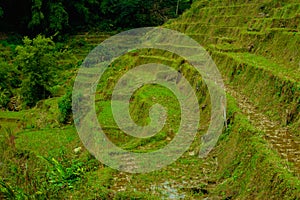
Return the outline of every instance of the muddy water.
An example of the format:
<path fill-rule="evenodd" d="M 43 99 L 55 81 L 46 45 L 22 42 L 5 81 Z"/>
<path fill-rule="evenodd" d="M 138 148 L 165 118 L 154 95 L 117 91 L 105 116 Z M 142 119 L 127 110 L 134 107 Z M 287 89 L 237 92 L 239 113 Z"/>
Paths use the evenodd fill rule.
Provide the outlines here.
<path fill-rule="evenodd" d="M 266 116 L 259 111 L 247 98 L 247 97 L 237 92 L 231 88 L 227 87 L 226 89 L 228 93 L 232 95 L 237 101 L 243 113 L 247 115 L 251 123 L 257 128 L 265 133 L 265 139 L 269 142 L 270 146 L 278 152 L 282 158 L 289 162 L 293 163 L 294 167 L 289 167 L 289 169 L 297 174 L 297 176 L 300 176 L 300 140 L 292 135 L 289 131 L 287 127 L 282 127 L 279 122 L 272 121 Z"/>

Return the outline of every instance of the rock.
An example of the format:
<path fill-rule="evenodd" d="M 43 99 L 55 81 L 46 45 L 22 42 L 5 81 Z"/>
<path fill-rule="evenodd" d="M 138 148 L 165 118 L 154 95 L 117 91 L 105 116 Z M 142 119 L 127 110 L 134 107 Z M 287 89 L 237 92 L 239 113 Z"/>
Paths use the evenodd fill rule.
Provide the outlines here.
<path fill-rule="evenodd" d="M 80 147 L 78 147 L 73 150 L 75 154 L 77 154 L 81 152 L 82 148 Z"/>

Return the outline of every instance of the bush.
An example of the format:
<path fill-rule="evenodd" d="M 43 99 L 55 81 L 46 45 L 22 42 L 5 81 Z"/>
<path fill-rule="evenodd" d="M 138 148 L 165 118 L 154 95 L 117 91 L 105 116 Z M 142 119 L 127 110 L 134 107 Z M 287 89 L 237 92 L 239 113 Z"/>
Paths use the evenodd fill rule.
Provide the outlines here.
<path fill-rule="evenodd" d="M 12 65 L 2 60 L 0 60 L 0 108 L 6 108 L 8 103 L 9 103 L 10 99 L 12 96 L 12 89 L 18 87 L 20 81 L 18 79 L 19 77 L 17 69 Z"/>
<path fill-rule="evenodd" d="M 69 122 L 72 121 L 72 93 L 73 92 L 69 91 L 59 100 L 58 105 L 60 113 L 59 120 L 60 123 L 64 123 L 64 124 Z"/>
<path fill-rule="evenodd" d="M 16 49 L 17 53 L 16 62 L 22 73 L 23 80 L 21 86 L 21 94 L 24 101 L 25 105 L 31 107 L 35 105 L 39 100 L 47 98 L 51 95 L 50 88 L 55 84 L 53 80 L 58 68 L 57 67 L 56 59 L 55 44 L 51 38 L 46 38 L 43 36 L 39 35 L 32 40 L 27 37 L 23 38 L 24 46 L 18 46 Z"/>

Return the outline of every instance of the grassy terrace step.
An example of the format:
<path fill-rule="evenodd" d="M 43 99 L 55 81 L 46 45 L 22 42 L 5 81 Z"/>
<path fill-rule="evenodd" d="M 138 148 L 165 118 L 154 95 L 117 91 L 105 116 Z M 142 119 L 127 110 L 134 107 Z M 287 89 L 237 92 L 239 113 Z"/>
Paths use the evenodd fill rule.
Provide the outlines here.
<path fill-rule="evenodd" d="M 248 50 L 249 49 L 241 46 L 238 46 L 227 43 L 220 43 L 222 44 L 213 45 L 213 44 L 208 46 L 209 49 L 214 50 L 220 51 L 223 52 L 236 52 L 240 53 L 243 52 L 247 52 Z"/>
<path fill-rule="evenodd" d="M 286 37 L 296 37 L 296 38 L 300 37 L 300 32 L 296 32 L 298 31 L 295 29 L 277 28 L 267 28 L 263 30 L 256 30 L 248 28 L 246 31 L 242 31 L 240 36 L 242 40 L 245 35 L 254 36 L 254 37 L 257 36 L 262 38 L 263 39 L 265 39 L 261 36 L 264 36 L 266 40 L 269 37 L 274 37 L 276 36 L 285 37 L 285 39 L 287 39 Z M 254 39 L 259 39 L 261 38 L 253 38 Z M 247 39 L 251 39 L 251 38 L 247 38 Z M 262 42 L 261 40 L 260 42 Z M 275 43 L 274 45 L 276 45 Z"/>
<path fill-rule="evenodd" d="M 226 24 L 220 25 L 213 23 L 202 22 L 196 21 L 198 22 L 185 23 L 187 22 L 174 24 L 176 26 L 180 26 L 184 25 L 195 26 L 203 27 L 214 28 L 218 27 L 223 28 L 235 28 L 240 29 L 238 28 L 244 29 L 244 27 L 238 27 L 234 25 L 231 26 L 231 25 Z"/>
<path fill-rule="evenodd" d="M 288 67 L 282 66 L 278 64 L 273 62 L 266 58 L 265 57 L 249 53 L 237 52 L 226 52 L 213 51 L 212 54 L 217 54 L 228 57 L 235 60 L 238 63 L 243 63 L 246 65 L 253 66 L 251 67 L 262 69 L 278 77 L 284 81 L 286 80 L 290 81 L 294 83 L 300 82 L 300 74 L 298 73 L 300 69 L 296 68 L 297 69 L 292 69 Z M 156 60 L 163 62 L 174 62 L 174 59 L 161 56 L 153 55 L 146 55 L 140 54 L 139 58 L 151 59 Z M 235 50 L 235 49 L 239 50 L 243 48 L 232 45 L 228 44 L 223 44 L 223 46 L 221 45 L 215 45 L 211 46 L 215 50 L 220 50 L 229 51 L 230 49 Z M 185 48 L 190 48 L 186 46 L 173 46 L 176 48 L 180 47 Z"/>
<path fill-rule="evenodd" d="M 278 5 L 278 2 L 276 1 L 267 1 L 263 2 L 260 0 L 236 0 L 233 2 L 230 0 L 226 0 L 222 1 L 218 0 L 204 1 L 199 0 L 201 1 L 195 3 L 195 6 L 198 6 L 204 3 L 205 3 L 205 5 L 213 7 L 222 7 L 229 6 L 227 7 L 234 6 L 241 6 L 249 4 L 254 4 L 267 5 L 271 7 L 275 7 L 279 5 L 293 4 L 299 4 L 297 0 L 285 0 L 282 4 L 280 1 Z"/>
<path fill-rule="evenodd" d="M 224 56 L 228 57 L 235 60 L 239 63 L 243 63 L 246 65 L 251 66 L 255 68 L 259 68 L 265 70 L 263 71 L 269 72 L 273 75 L 278 77 L 284 81 L 284 80 L 288 80 L 294 83 L 300 82 L 300 75 L 299 71 L 300 69 L 294 69 L 286 68 L 285 66 L 281 66 L 265 58 L 265 57 L 249 53 L 224 53 Z M 221 55 L 222 53 L 217 52 Z"/>
<path fill-rule="evenodd" d="M 232 15 L 226 16 L 223 15 L 219 16 L 212 16 L 208 18 L 200 18 L 196 23 L 194 17 L 188 18 L 186 19 L 188 20 L 174 22 L 172 25 L 175 26 L 180 26 L 188 24 L 192 25 L 201 24 L 221 27 L 226 26 L 231 27 L 229 26 L 240 27 L 244 27 L 248 25 L 248 29 L 252 29 L 259 30 L 264 29 L 269 27 L 272 28 L 282 28 L 282 27 L 293 30 L 297 30 L 297 27 L 300 21 L 300 15 L 294 16 L 296 17 L 286 18 L 261 18 L 251 16 L 237 15 Z"/>
<path fill-rule="evenodd" d="M 50 156 L 48 155 L 54 156 L 54 155 L 58 156 L 62 150 L 66 150 L 68 154 L 72 153 L 73 149 L 81 145 L 79 137 L 76 131 L 75 127 L 67 126 L 62 129 L 60 128 L 47 128 L 39 130 L 29 130 L 21 132 L 17 134 L 16 147 L 20 149 L 34 151 L 37 155 L 46 156 Z"/>
<path fill-rule="evenodd" d="M 170 25 L 166 25 L 167 28 L 170 28 L 184 32 L 188 34 L 192 34 L 197 35 L 197 33 L 201 35 L 205 33 L 208 35 L 211 33 L 215 34 L 230 35 L 239 36 L 239 33 L 252 32 L 254 33 L 252 34 L 258 33 L 263 34 L 292 32 L 295 35 L 297 35 L 299 31 L 297 27 L 293 25 L 293 28 L 275 27 L 273 27 L 269 26 L 264 28 L 260 27 L 250 26 L 238 26 L 226 24 L 226 25 L 211 24 L 204 22 L 195 22 L 191 23 L 179 23 Z M 237 22 L 243 24 L 247 23 L 246 21 L 244 22 Z"/>
<path fill-rule="evenodd" d="M 254 4 L 248 3 L 237 5 L 228 5 L 224 6 L 206 5 L 203 2 L 203 6 L 194 6 L 180 17 L 177 21 L 177 22 L 184 21 L 188 20 L 188 21 L 197 19 L 201 19 L 204 21 L 207 19 L 211 19 L 220 17 L 233 16 L 233 17 L 238 16 L 243 16 L 240 18 L 243 18 L 264 17 L 266 15 L 269 17 L 273 16 L 274 13 L 275 17 L 282 17 L 286 18 L 298 16 L 296 15 L 287 15 L 277 14 L 277 9 L 283 10 L 287 10 L 288 7 L 291 7 L 293 4 L 286 6 L 271 9 L 270 13 L 266 14 L 265 15 L 263 11 L 264 10 L 260 9 L 271 5 L 267 5 L 263 3 L 256 3 Z M 215 4 L 220 4 L 220 2 L 219 2 Z"/>
<path fill-rule="evenodd" d="M 228 42 L 226 39 L 223 42 L 233 43 L 237 43 L 237 46 L 243 47 L 242 52 L 245 48 L 249 48 L 251 47 L 250 51 L 264 56 L 273 61 L 279 63 L 283 66 L 294 69 L 298 67 L 300 61 L 298 44 L 300 44 L 300 34 L 286 28 L 268 28 L 263 31 L 251 31 L 247 28 L 227 28 L 215 26 L 191 26 L 187 24 L 186 25 L 174 26 L 175 29 L 184 32 L 193 38 L 197 41 L 204 46 L 208 46 L 212 44 L 217 44 L 223 41 L 218 39 L 221 38 L 230 38 Z M 272 44 L 272 48 L 268 47 Z M 281 54 L 283 50 L 285 53 Z"/>
<path fill-rule="evenodd" d="M 253 103 L 263 112 L 274 120 L 278 121 L 284 125 L 290 125 L 294 135 L 299 136 L 300 120 L 300 110 L 299 106 L 300 100 L 300 75 L 299 71 L 287 69 L 275 63 L 270 62 L 269 60 L 263 57 L 247 53 L 228 53 L 217 51 L 212 51 L 212 55 L 224 78 L 226 78 L 228 83 L 234 86 L 238 85 L 241 92 L 248 96 Z"/>
<path fill-rule="evenodd" d="M 26 113 L 22 111 L 18 112 L 0 111 L 0 131 L 2 127 L 3 128 L 12 128 L 10 129 L 14 130 L 18 129 L 18 124 L 24 121 L 24 113 Z M 1 133 L 0 136 L 1 138 Z"/>
<path fill-rule="evenodd" d="M 248 26 L 250 30 L 251 29 L 256 29 L 261 30 L 269 27 L 272 28 L 285 28 L 295 30 L 297 30 L 297 28 L 300 22 L 300 15 L 297 15 L 297 16 L 290 18 L 254 18 L 250 21 Z"/>
<path fill-rule="evenodd" d="M 175 27 L 171 27 L 182 32 L 184 32 L 188 34 L 205 33 L 209 36 L 238 36 L 241 31 L 246 30 L 247 30 L 247 27 L 243 27 L 225 26 L 220 26 L 222 27 L 215 25 L 209 25 L 201 23 L 197 23 L 193 24 L 185 24 L 179 25 Z"/>
<path fill-rule="evenodd" d="M 196 21 L 199 22 L 210 24 L 220 25 L 239 26 L 245 26 L 245 22 L 246 23 L 253 17 L 241 15 L 240 14 L 238 15 L 216 15 L 205 18 L 207 17 L 203 17 L 201 18 L 194 16 L 190 16 L 184 20 L 174 22 L 173 25 L 193 23 L 195 22 L 195 18 L 199 19 Z"/>
<path fill-rule="evenodd" d="M 232 2 L 231 5 L 221 6 L 211 5 L 206 6 L 197 12 L 197 10 L 192 8 L 189 12 L 193 12 L 196 15 L 201 13 L 203 17 L 207 17 L 216 16 L 214 15 L 220 16 L 226 13 L 226 15 L 238 15 L 239 13 L 256 14 L 258 10 L 254 9 L 260 4 L 254 3 L 242 4 L 236 5 L 232 5 Z M 219 1 L 218 4 L 219 5 Z"/>
<path fill-rule="evenodd" d="M 263 2 L 259 0 L 252 1 L 234 1 L 236 2 L 228 1 L 222 1 L 216 0 L 218 1 L 198 1 L 193 4 L 191 9 L 186 12 L 180 19 L 180 20 L 190 16 L 195 16 L 193 15 L 199 16 L 200 10 L 205 10 L 205 12 L 212 12 L 213 16 L 217 15 L 224 12 L 232 14 L 237 13 L 246 13 L 244 14 L 250 13 L 257 14 L 262 13 L 266 7 L 268 10 L 268 14 L 277 17 L 291 17 L 297 15 L 294 13 L 299 13 L 300 9 L 299 3 L 295 0 L 280 2 L 271 1 L 267 2 Z"/>
<path fill-rule="evenodd" d="M 234 25 L 241 24 L 241 27 L 248 27 L 248 30 L 261 30 L 261 28 L 256 27 L 252 27 L 256 20 L 263 20 L 270 21 L 271 24 L 265 23 L 264 31 L 271 32 L 272 35 L 276 32 L 295 32 L 300 31 L 293 25 L 298 25 L 297 21 L 299 17 L 298 13 L 299 5 L 296 1 L 289 1 L 282 3 L 272 3 L 274 2 L 262 3 L 256 0 L 254 3 L 244 2 L 235 2 L 235 6 L 228 2 L 213 1 L 210 3 L 206 1 L 198 1 L 192 7 L 192 9 L 183 14 L 178 20 L 171 21 L 165 26 L 188 33 L 207 33 L 209 37 L 218 35 L 238 37 L 241 31 L 239 32 L 235 30 L 225 29 L 221 26 L 228 25 Z M 246 17 L 241 18 L 233 17 L 226 23 L 223 22 L 231 15 L 241 15 Z M 274 29 L 280 26 L 280 22 L 284 22 L 289 28 L 281 29 Z M 196 25 L 199 21 L 203 23 L 210 23 L 211 27 Z M 264 14 L 263 8 L 270 8 L 267 14 Z M 250 20 L 251 18 L 255 21 L 254 22 Z M 218 6 L 224 4 L 224 6 Z M 235 13 L 232 13 L 232 9 Z M 260 27 L 262 25 L 258 23 Z M 253 12 L 252 14 L 248 12 Z M 216 25 L 216 27 L 212 26 Z"/>
<path fill-rule="evenodd" d="M 246 25 L 244 24 L 246 23 L 252 18 L 248 16 L 238 15 L 231 15 L 227 16 L 221 15 L 223 16 L 214 16 L 209 18 L 204 21 L 205 22 L 211 24 L 219 25 L 234 26 L 242 27 Z"/>
<path fill-rule="evenodd" d="M 290 73 L 294 74 L 298 72 L 298 68 L 297 64 L 299 59 L 297 56 L 297 50 L 296 45 L 298 40 L 296 38 L 293 40 L 280 40 L 281 35 L 286 35 L 285 38 L 289 37 L 295 37 L 300 38 L 295 35 L 291 33 L 287 33 L 283 32 L 279 34 L 272 34 L 270 29 L 270 33 L 258 32 L 252 32 L 246 31 L 241 33 L 242 41 L 248 41 L 244 44 L 240 42 L 236 42 L 237 39 L 230 38 L 224 37 L 211 37 L 205 34 L 188 34 L 190 36 L 201 44 L 209 43 L 208 47 L 218 50 L 223 51 L 241 52 L 250 51 L 249 46 L 252 44 L 253 48 L 251 51 L 257 52 L 261 51 L 264 53 L 264 48 L 262 45 L 259 47 L 263 49 L 258 49 L 260 42 L 271 36 L 268 34 L 272 35 L 275 41 L 285 42 L 283 41 L 292 42 L 289 44 L 284 44 L 277 42 L 273 47 L 274 49 L 268 50 L 275 53 L 283 50 L 284 48 L 285 54 L 283 57 L 290 61 L 287 63 L 282 63 L 282 56 L 279 58 L 275 57 L 267 58 L 276 63 L 281 63 L 277 65 L 271 64 L 269 68 L 271 67 L 275 70 L 281 70 L 276 68 L 282 67 L 288 69 L 283 74 L 287 75 Z M 230 44 L 235 42 L 238 44 Z M 298 76 L 296 75 L 290 75 L 293 76 Z"/>
<path fill-rule="evenodd" d="M 249 97 L 261 111 L 273 119 L 284 125 L 292 124 L 291 128 L 294 135 L 300 136 L 298 131 L 300 126 L 300 111 L 298 105 L 300 101 L 300 69 L 291 69 L 277 64 L 269 60 L 264 57 L 249 53 L 233 52 L 219 51 L 215 49 L 210 49 L 214 60 L 221 71 L 223 75 L 224 79 L 228 80 L 228 84 L 239 85 L 239 89 Z M 148 56 L 139 55 L 139 59 L 145 60 L 150 62 L 161 63 L 171 66 L 178 65 L 179 63 L 175 64 L 175 60 L 161 56 L 146 55 Z"/>
<path fill-rule="evenodd" d="M 222 36 L 224 37 L 220 36 L 210 36 L 209 38 L 207 34 L 185 34 L 197 41 L 202 43 L 202 41 L 207 40 L 209 40 L 211 44 L 226 43 L 233 43 L 237 41 L 237 38 L 228 37 Z"/>
<path fill-rule="evenodd" d="M 293 3 L 288 4 L 283 7 L 280 7 L 274 10 L 274 13 L 271 14 L 275 17 L 282 18 L 289 18 L 297 16 L 299 16 L 300 10 L 300 3 L 293 2 Z"/>
<path fill-rule="evenodd" d="M 19 112 L 14 112 L 4 111 L 0 111 L 0 118 L 2 119 L 6 118 L 4 119 L 9 119 L 18 120 L 22 119 L 22 118 L 24 114 L 25 113 L 21 111 Z"/>
<path fill-rule="evenodd" d="M 174 59 L 172 59 L 160 56 L 145 55 L 141 55 L 138 57 L 146 60 L 149 60 L 161 62 L 166 63 L 164 62 L 169 63 L 173 63 L 174 61 Z"/>
<path fill-rule="evenodd" d="M 252 44 L 253 48 L 253 52 L 265 56 L 274 61 L 283 65 L 294 69 L 298 67 L 300 61 L 298 44 L 300 44 L 300 34 L 296 32 L 290 32 L 286 29 L 267 29 L 267 30 L 259 32 L 245 31 L 241 33 L 240 37 L 240 41 L 246 45 Z M 272 48 L 268 47 L 272 44 Z M 284 52 L 284 54 L 281 53 Z"/>

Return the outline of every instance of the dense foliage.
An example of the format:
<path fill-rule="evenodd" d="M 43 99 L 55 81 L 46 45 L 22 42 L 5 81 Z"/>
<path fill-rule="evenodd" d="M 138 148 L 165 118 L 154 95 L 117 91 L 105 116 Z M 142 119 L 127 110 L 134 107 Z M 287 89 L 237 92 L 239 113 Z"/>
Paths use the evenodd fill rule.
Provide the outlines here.
<path fill-rule="evenodd" d="M 220 1 L 201 0 L 195 3 L 192 8 L 177 20 L 171 20 L 162 26 L 180 31 L 192 37 L 210 53 L 224 79 L 227 95 L 225 126 L 216 146 L 204 159 L 199 153 L 209 138 L 204 135 L 215 117 L 211 111 L 211 97 L 206 85 L 197 70 L 180 56 L 157 49 L 132 50 L 114 61 L 100 79 L 95 92 L 88 88 L 84 91 L 71 90 L 80 66 L 87 54 L 101 42 L 116 32 L 133 27 L 159 24 L 171 16 L 177 16 L 189 2 L 182 0 L 101 0 L 49 0 L 0 0 L 0 26 L 6 33 L 0 32 L 0 110 L 0 155 L 0 199 L 155 199 L 263 199 L 268 196 L 272 199 L 300 199 L 300 164 L 299 160 L 300 114 L 299 31 L 300 4 L 296 0 L 282 1 Z M 147 84 L 137 89 L 130 98 L 129 113 L 134 122 L 141 126 L 151 123 L 150 109 L 155 105 L 162 105 L 166 110 L 167 117 L 163 128 L 152 137 L 144 138 L 130 136 L 117 125 L 112 107 L 111 100 L 115 85 L 123 75 L 136 66 L 149 63 L 158 63 L 169 66 L 182 74 L 191 85 L 198 100 L 201 116 L 193 142 L 184 154 L 171 164 L 153 172 L 130 174 L 122 171 L 144 166 L 127 153 L 116 153 L 111 148 L 110 142 L 125 151 L 142 154 L 151 153 L 176 141 L 178 129 L 192 125 L 183 123 L 179 102 L 170 89 L 154 84 Z M 97 150 L 110 153 L 111 158 L 119 158 L 126 162 L 128 167 L 120 163 L 118 171 L 99 161 Z M 93 134 L 100 130 L 87 118 L 95 113 L 105 137 L 97 141 Z M 77 129 L 72 123 L 91 125 L 93 129 L 83 136 L 77 133 L 87 126 Z M 92 80 L 94 70 L 90 68 L 83 73 L 82 86 Z M 88 114 L 79 118 L 72 118 L 72 109 Z M 77 107 L 95 99 L 93 112 L 86 106 Z M 174 77 L 166 76 L 167 71 L 157 75 L 173 81 Z M 177 45 L 172 47 L 185 49 L 190 47 Z M 110 32 L 100 31 L 113 29 L 117 31 Z M 30 35 L 22 40 L 24 34 Z M 96 94 L 90 98 L 90 92 Z M 133 83 L 124 81 L 125 85 Z"/>
<path fill-rule="evenodd" d="M 19 73 L 15 66 L 6 62 L 2 57 L 0 60 L 0 108 L 2 107 L 6 107 L 10 100 L 10 98 L 13 94 L 13 88 L 17 87 L 19 85 L 20 81 L 18 78 Z"/>
<path fill-rule="evenodd" d="M 119 31 L 131 28 L 147 26 L 155 26 L 163 23 L 170 18 L 175 17 L 190 5 L 192 1 L 184 0 L 151 0 L 147 1 L 141 0 L 79 0 L 75 1 L 63 0 L 45 1 L 47 0 L 26 0 L 22 1 L 12 0 L 8 1 L 0 0 L 0 32 L 9 32 L 9 38 L 1 38 L 0 47 L 6 51 L 1 52 L 0 67 L 0 109 L 20 110 L 22 106 L 20 104 L 31 107 L 36 105 L 39 100 L 53 96 L 53 88 L 60 90 L 60 86 L 54 86 L 59 81 L 55 77 L 57 68 L 65 68 L 58 62 L 57 57 L 60 51 L 58 45 L 63 46 L 66 40 L 59 40 L 64 43 L 55 44 L 52 39 L 58 40 L 57 36 L 62 39 L 69 33 L 73 34 L 81 30 L 91 30 L 91 28 L 103 31 Z M 65 123 L 69 120 L 69 114 L 70 110 L 67 96 L 60 103 L 60 109 L 61 113 L 60 120 Z M 23 34 L 28 36 L 21 40 Z"/>
<path fill-rule="evenodd" d="M 61 123 L 65 123 L 69 122 L 72 116 L 72 93 L 73 92 L 69 91 L 62 97 L 61 98 L 58 103 L 58 107 L 60 112 L 59 120 Z"/>
<path fill-rule="evenodd" d="M 102 30 L 112 30 L 145 26 L 153 26 L 161 24 L 168 19 L 176 16 L 176 14 L 180 13 L 190 5 L 191 1 L 165 0 L 107 0 L 79 0 L 75 1 L 63 0 L 48 1 L 44 0 L 32 0 L 20 1 L 14 0 L 8 1 L 0 0 L 0 16 L 2 15 L 0 22 L 0 26 L 4 32 L 8 30 L 31 34 L 37 34 L 42 33 L 50 35 L 59 32 L 61 33 L 70 31 L 76 29 L 86 29 L 90 27 L 96 27 Z"/>
<path fill-rule="evenodd" d="M 22 77 L 21 92 L 23 98 L 26 105 L 31 106 L 35 105 L 37 101 L 43 99 L 47 98 L 50 94 L 50 88 L 54 83 L 54 75 L 57 69 L 55 50 L 55 45 L 51 38 L 46 38 L 40 35 L 32 40 L 26 37 L 24 39 L 24 46 L 18 46 L 16 49 L 17 53 L 16 62 L 19 68 L 22 73 Z"/>

